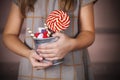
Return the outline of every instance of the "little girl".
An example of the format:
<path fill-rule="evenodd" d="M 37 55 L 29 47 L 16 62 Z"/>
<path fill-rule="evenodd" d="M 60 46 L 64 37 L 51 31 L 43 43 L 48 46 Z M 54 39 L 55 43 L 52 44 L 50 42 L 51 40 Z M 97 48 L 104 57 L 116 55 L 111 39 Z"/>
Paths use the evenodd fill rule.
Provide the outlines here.
<path fill-rule="evenodd" d="M 88 53 L 86 48 L 90 46 L 94 41 L 95 37 L 94 20 L 94 12 L 93 7 L 95 0 L 13 0 L 11 8 L 9 15 L 3 34 L 3 39 L 5 46 L 15 53 L 21 56 L 22 56 L 22 58 L 20 62 L 18 80 L 92 80 L 93 78 L 91 72 Z M 39 55 L 35 52 L 33 48 L 34 48 L 33 41 L 28 33 L 26 31 L 24 42 L 22 42 L 19 38 L 20 31 L 22 27 L 32 29 L 32 31 L 34 31 L 39 27 L 37 26 L 41 26 L 44 24 L 47 17 L 53 10 L 62 10 L 68 14 L 70 18 L 70 24 L 69 28 L 62 33 L 61 32 L 57 32 L 52 35 L 54 37 L 59 37 L 59 38 L 56 42 L 44 44 L 39 46 L 37 50 L 39 54 Z M 64 62 L 62 64 L 54 66 L 52 62 L 42 62 L 43 58 L 43 57 L 51 61 L 60 59 L 64 58 Z"/>

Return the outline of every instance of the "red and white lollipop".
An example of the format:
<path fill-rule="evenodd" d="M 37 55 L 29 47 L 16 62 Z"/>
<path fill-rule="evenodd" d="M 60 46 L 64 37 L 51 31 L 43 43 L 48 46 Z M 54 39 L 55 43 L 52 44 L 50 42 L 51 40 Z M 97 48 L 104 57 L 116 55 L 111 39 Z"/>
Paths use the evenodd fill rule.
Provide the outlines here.
<path fill-rule="evenodd" d="M 68 15 L 66 14 L 68 13 L 66 13 L 61 10 L 55 10 L 51 12 L 48 17 L 46 21 L 46 23 L 49 29 L 55 32 L 58 32 L 64 30 L 68 28 L 70 23 L 70 19 Z"/>

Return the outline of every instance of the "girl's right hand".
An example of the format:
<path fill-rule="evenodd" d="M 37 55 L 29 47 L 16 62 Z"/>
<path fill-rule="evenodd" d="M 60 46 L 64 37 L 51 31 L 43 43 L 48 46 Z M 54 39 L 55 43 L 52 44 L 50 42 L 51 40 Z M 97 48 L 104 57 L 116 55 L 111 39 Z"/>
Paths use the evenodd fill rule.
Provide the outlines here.
<path fill-rule="evenodd" d="M 44 69 L 48 67 L 52 66 L 52 62 L 45 62 L 41 61 L 44 59 L 33 50 L 31 50 L 28 57 L 33 67 L 34 68 L 38 70 L 40 69 Z"/>

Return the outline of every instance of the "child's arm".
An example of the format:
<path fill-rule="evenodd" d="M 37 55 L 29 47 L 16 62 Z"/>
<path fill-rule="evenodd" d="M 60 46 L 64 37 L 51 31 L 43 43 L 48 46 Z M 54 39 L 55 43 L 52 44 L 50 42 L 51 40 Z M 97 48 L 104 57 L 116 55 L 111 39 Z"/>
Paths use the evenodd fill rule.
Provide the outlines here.
<path fill-rule="evenodd" d="M 94 10 L 93 5 L 92 3 L 90 4 L 89 4 L 81 8 L 80 15 L 80 26 L 81 24 L 80 28 L 80 32 L 76 39 L 75 40 L 76 44 L 75 42 L 75 46 L 74 49 L 80 49 L 85 48 L 91 45 L 94 41 L 95 37 L 95 33 L 94 20 L 94 12 L 93 8 Z"/>
<path fill-rule="evenodd" d="M 12 51 L 18 54 L 19 55 L 26 57 L 28 57 L 30 51 L 23 43 L 19 38 L 20 30 L 21 30 L 21 26 L 23 19 L 20 11 L 18 6 L 13 3 L 12 4 L 9 15 L 8 14 L 8 18 L 3 32 L 3 39 L 4 43 L 6 46 L 7 47 Z"/>
<path fill-rule="evenodd" d="M 26 46 L 24 44 L 19 38 L 20 31 L 21 29 L 21 25 L 23 20 L 19 7 L 13 3 L 12 4 L 12 5 L 9 16 L 8 17 L 8 18 L 5 28 L 3 32 L 3 41 L 7 48 L 14 52 L 15 53 L 21 56 L 28 58 L 31 62 L 32 66 L 36 68 L 37 69 L 42 69 L 50 66 L 51 65 L 53 64 L 51 62 L 45 63 L 37 62 L 37 60 L 42 60 L 42 56 L 41 58 L 39 55 L 38 56 L 34 50 L 31 50 Z"/>

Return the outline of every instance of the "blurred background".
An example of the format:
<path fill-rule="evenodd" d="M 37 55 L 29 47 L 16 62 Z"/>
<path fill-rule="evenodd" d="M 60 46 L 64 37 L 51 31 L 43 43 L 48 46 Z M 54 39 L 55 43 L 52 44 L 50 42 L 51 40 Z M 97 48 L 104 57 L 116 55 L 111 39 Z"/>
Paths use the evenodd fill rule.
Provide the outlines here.
<path fill-rule="evenodd" d="M 98 0 L 94 7 L 95 11 L 94 13 L 95 15 L 95 22 L 96 34 L 96 38 L 94 44 L 88 48 L 89 50 L 90 58 L 92 62 L 92 64 L 95 80 L 120 80 L 120 43 L 120 0 Z M 11 52 L 7 49 L 5 47 L 3 44 L 2 40 L 0 40 L 0 80 L 17 80 L 18 66 L 20 58 L 20 57 Z M 0 38 L 2 38 L 2 32 L 6 22 L 10 7 L 11 3 L 11 0 L 0 0 Z"/>

